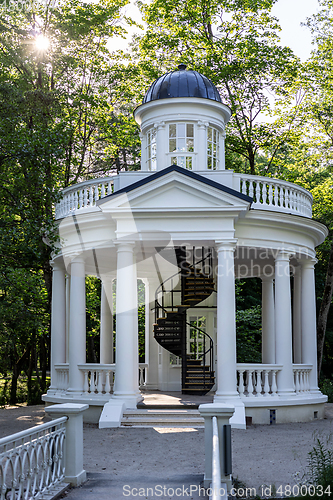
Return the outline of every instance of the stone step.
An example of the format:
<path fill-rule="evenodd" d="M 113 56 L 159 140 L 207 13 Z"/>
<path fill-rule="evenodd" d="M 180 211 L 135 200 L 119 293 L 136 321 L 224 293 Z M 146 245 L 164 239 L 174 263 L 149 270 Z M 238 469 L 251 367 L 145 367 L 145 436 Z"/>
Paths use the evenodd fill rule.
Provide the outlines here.
<path fill-rule="evenodd" d="M 161 409 L 157 410 L 141 409 L 135 410 L 125 410 L 123 416 L 121 426 L 128 427 L 128 426 L 135 427 L 144 427 L 142 426 L 151 427 L 204 427 L 204 420 L 200 415 L 199 411 L 194 409 L 190 410 L 186 409 L 170 409 L 172 410 Z"/>

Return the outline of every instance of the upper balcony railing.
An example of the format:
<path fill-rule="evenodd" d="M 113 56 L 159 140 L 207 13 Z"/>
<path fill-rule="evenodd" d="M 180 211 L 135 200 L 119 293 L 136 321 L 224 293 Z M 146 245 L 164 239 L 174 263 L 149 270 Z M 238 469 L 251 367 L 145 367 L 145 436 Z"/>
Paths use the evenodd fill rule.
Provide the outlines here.
<path fill-rule="evenodd" d="M 234 174 L 234 189 L 253 198 L 253 202 L 250 208 L 286 213 L 311 218 L 312 214 L 312 196 L 306 189 L 286 181 L 265 177 L 242 174 Z M 79 183 L 73 186 L 66 188 L 62 191 L 63 197 L 60 202 L 56 205 L 55 218 L 59 219 L 96 206 L 96 201 L 112 193 L 113 193 L 113 181 L 114 177 L 106 177 Z"/>
<path fill-rule="evenodd" d="M 240 192 L 253 198 L 252 208 L 258 209 L 274 211 L 299 215 L 311 218 L 312 214 L 312 195 L 305 189 L 292 183 L 281 180 L 271 178 L 252 175 L 235 174 L 235 178 L 239 178 L 239 188 Z"/>

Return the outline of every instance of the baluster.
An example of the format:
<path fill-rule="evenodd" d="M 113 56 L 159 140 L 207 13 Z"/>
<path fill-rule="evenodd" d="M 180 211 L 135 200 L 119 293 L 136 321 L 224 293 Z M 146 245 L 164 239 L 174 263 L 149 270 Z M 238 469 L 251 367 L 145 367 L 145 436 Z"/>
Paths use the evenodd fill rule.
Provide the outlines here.
<path fill-rule="evenodd" d="M 264 392 L 264 396 L 269 396 L 270 389 L 269 378 L 269 370 L 264 370 L 264 386 L 263 390 Z"/>
<path fill-rule="evenodd" d="M 89 195 L 89 206 L 93 206 L 93 201 L 94 193 L 93 186 L 90 186 Z"/>
<path fill-rule="evenodd" d="M 143 378 L 142 367 L 139 367 L 139 386 L 141 387 L 143 384 Z"/>
<path fill-rule="evenodd" d="M 267 203 L 267 184 L 265 181 L 262 185 L 262 201 L 263 205 L 266 205 Z"/>
<path fill-rule="evenodd" d="M 97 390 L 97 382 L 98 372 L 96 370 L 92 370 L 94 371 L 91 371 L 91 393 L 95 393 Z"/>
<path fill-rule="evenodd" d="M 83 392 L 87 394 L 89 393 L 89 383 L 88 374 L 88 370 L 84 370 L 84 383 Z"/>
<path fill-rule="evenodd" d="M 112 192 L 112 181 L 109 181 L 108 184 L 108 189 L 107 193 L 109 196 Z"/>
<path fill-rule="evenodd" d="M 87 207 L 88 203 L 88 198 L 89 192 L 88 188 L 85 188 L 82 190 L 83 194 L 83 207 Z"/>
<path fill-rule="evenodd" d="M 273 202 L 274 206 L 278 206 L 279 194 L 278 186 L 279 185 L 275 184 L 273 186 Z"/>
<path fill-rule="evenodd" d="M 256 183 L 256 203 L 260 203 L 261 194 L 260 183 L 258 180 Z"/>
<path fill-rule="evenodd" d="M 243 375 L 245 370 L 239 370 L 239 383 L 238 390 L 240 397 L 244 396 L 244 382 Z"/>
<path fill-rule="evenodd" d="M 253 370 L 248 370 L 248 375 L 247 386 L 248 396 L 253 396 L 254 387 L 253 386 Z"/>
<path fill-rule="evenodd" d="M 299 370 L 296 369 L 294 373 L 295 375 L 295 390 L 296 394 L 299 394 L 300 390 L 300 385 L 299 374 Z"/>
<path fill-rule="evenodd" d="M 84 189 L 80 189 L 79 192 L 79 203 L 80 207 L 78 208 L 83 208 L 84 206 L 83 199 Z"/>
<path fill-rule="evenodd" d="M 277 370 L 272 370 L 272 384 L 271 386 L 272 396 L 276 396 L 277 394 L 277 390 L 278 390 L 277 386 L 277 382 L 276 378 Z"/>
<path fill-rule="evenodd" d="M 283 186 L 280 186 L 279 201 L 279 203 L 280 207 L 284 207 L 284 196 L 285 190 Z"/>
<path fill-rule="evenodd" d="M 95 189 L 95 193 L 94 206 L 96 206 L 96 203 L 99 199 L 99 188 L 98 184 L 96 184 Z"/>
<path fill-rule="evenodd" d="M 72 191 L 70 194 L 70 211 L 72 211 L 74 207 L 74 194 Z"/>
<path fill-rule="evenodd" d="M 247 187 L 245 179 L 241 179 L 241 193 L 243 194 L 247 194 Z"/>
<path fill-rule="evenodd" d="M 310 370 L 306 370 L 306 392 L 309 392 L 310 390 Z"/>
<path fill-rule="evenodd" d="M 290 208 L 290 192 L 289 188 L 286 188 L 285 191 L 285 208 Z"/>
<path fill-rule="evenodd" d="M 257 370 L 256 371 L 256 378 L 257 376 L 256 385 L 256 397 L 260 397 L 263 395 L 261 394 L 262 388 L 262 381 L 261 377 L 262 371 L 261 369 Z"/>
<path fill-rule="evenodd" d="M 249 196 L 253 198 L 254 189 L 253 185 L 253 181 L 251 180 L 249 180 Z"/>
<path fill-rule="evenodd" d="M 300 377 L 300 393 L 303 393 L 304 391 L 304 371 L 302 370 L 299 371 Z"/>
<path fill-rule="evenodd" d="M 101 188 L 101 198 L 104 198 L 105 196 L 105 185 L 106 184 L 102 183 Z"/>
<path fill-rule="evenodd" d="M 269 183 L 268 198 L 268 205 L 272 205 L 273 195 L 273 187 L 271 183 Z"/>
<path fill-rule="evenodd" d="M 111 390 L 110 377 L 110 371 L 108 371 L 110 370 L 106 371 L 106 377 L 105 388 L 105 392 L 106 394 L 110 394 Z"/>
<path fill-rule="evenodd" d="M 67 216 L 70 212 L 70 199 L 69 194 L 67 194 L 65 195 L 66 203 L 66 209 L 65 211 Z"/>
<path fill-rule="evenodd" d="M 97 381 L 97 392 L 98 394 L 102 394 L 103 390 L 103 372 L 101 371 L 96 371 Z"/>
<path fill-rule="evenodd" d="M 79 208 L 78 205 L 78 196 L 77 191 L 75 191 L 74 196 L 74 210 L 75 210 Z M 80 207 L 81 209 L 81 205 L 80 203 Z"/>

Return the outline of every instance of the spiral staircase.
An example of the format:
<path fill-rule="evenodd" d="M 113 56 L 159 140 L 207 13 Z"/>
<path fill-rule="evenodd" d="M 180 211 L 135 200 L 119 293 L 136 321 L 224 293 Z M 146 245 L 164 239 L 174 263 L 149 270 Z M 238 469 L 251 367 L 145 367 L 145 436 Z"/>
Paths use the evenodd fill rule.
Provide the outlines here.
<path fill-rule="evenodd" d="M 186 247 L 179 247 L 175 249 L 179 271 L 159 285 L 156 291 L 155 310 L 154 339 L 165 349 L 182 359 L 182 393 L 188 394 L 203 395 L 210 391 L 215 384 L 214 369 L 213 341 L 211 337 L 201 329 L 187 321 L 187 310 L 195 307 L 211 295 L 214 290 L 214 280 L 212 274 L 212 253 L 210 249 L 204 248 L 200 249 L 200 256 L 197 258 L 197 249 L 193 248 L 191 252 L 187 251 Z M 200 346 L 200 352 L 188 352 L 188 345 L 186 333 L 188 324 L 201 339 Z"/>

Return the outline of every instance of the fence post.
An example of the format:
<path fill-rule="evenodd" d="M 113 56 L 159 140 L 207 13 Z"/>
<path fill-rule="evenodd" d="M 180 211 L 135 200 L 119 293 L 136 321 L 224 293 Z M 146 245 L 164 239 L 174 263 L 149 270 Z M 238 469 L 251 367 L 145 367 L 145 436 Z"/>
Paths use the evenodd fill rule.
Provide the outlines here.
<path fill-rule="evenodd" d="M 212 418 L 217 416 L 217 421 L 219 441 L 220 460 L 221 482 L 226 483 L 228 492 L 230 491 L 232 485 L 231 482 L 231 446 L 229 420 L 232 416 L 234 414 L 235 408 L 226 404 L 219 403 L 200 404 L 199 409 L 200 415 L 204 418 L 205 424 L 205 464 L 204 487 L 209 488 L 212 481 L 212 459 L 213 431 Z"/>
<path fill-rule="evenodd" d="M 68 417 L 66 424 L 65 453 L 65 482 L 69 483 L 73 486 L 78 486 L 86 480 L 86 472 L 83 468 L 83 412 L 90 407 L 88 404 L 64 403 L 46 407 L 45 412 L 49 414 L 54 419 L 64 416 Z"/>

